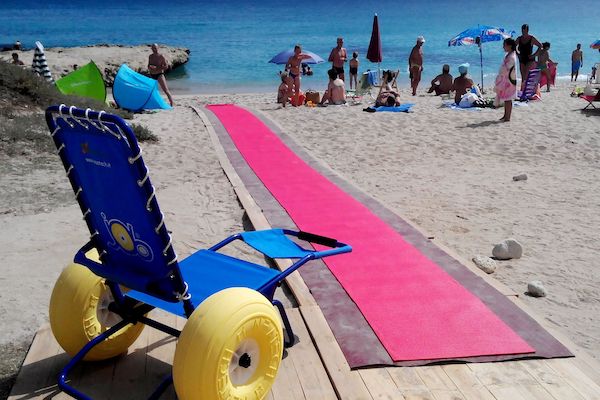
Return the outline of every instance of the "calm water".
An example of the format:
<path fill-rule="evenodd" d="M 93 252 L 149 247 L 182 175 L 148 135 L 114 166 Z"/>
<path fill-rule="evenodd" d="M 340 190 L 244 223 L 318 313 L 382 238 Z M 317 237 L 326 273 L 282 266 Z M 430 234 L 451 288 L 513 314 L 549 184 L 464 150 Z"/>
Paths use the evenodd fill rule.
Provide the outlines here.
<path fill-rule="evenodd" d="M 98 43 L 141 44 L 156 42 L 191 48 L 190 62 L 170 75 L 171 85 L 177 89 L 195 92 L 246 91 L 272 90 L 278 83 L 277 71 L 282 68 L 266 62 L 275 54 L 298 43 L 326 59 L 338 35 L 343 35 L 348 52 L 359 51 L 362 70 L 375 67 L 364 58 L 370 37 L 373 14 L 379 13 L 384 57 L 383 67 L 401 70 L 401 83 L 407 84 L 407 56 L 418 34 L 426 36 L 424 77 L 430 78 L 439 72 L 443 63 L 451 64 L 454 75 L 458 64 L 470 61 L 472 75 L 479 81 L 479 54 L 476 46 L 447 47 L 448 40 L 466 28 L 479 23 L 499 26 L 519 32 L 522 23 L 529 23 L 532 34 L 540 40 L 552 42 L 551 57 L 559 63 L 559 76 L 570 75 L 570 53 L 578 42 L 582 43 L 585 57 L 583 73 L 589 73 L 593 62 L 600 62 L 600 53 L 589 48 L 589 44 L 600 37 L 597 29 L 600 18 L 600 2 L 596 0 L 582 0 L 575 3 L 562 0 L 544 0 L 544 12 L 528 2 L 486 2 L 471 0 L 456 2 L 417 0 L 342 1 L 337 3 L 313 0 L 288 2 L 271 0 L 255 1 L 234 0 L 225 2 L 178 0 L 169 1 L 133 0 L 123 3 L 88 0 L 73 0 L 68 2 L 0 0 L 0 43 L 11 43 L 18 39 L 29 48 L 38 39 L 47 47 L 84 45 Z M 500 42 L 484 44 L 484 72 L 488 86 L 492 82 L 503 54 Z M 327 64 L 315 66 L 315 76 L 303 79 L 303 87 L 321 88 L 325 85 Z"/>

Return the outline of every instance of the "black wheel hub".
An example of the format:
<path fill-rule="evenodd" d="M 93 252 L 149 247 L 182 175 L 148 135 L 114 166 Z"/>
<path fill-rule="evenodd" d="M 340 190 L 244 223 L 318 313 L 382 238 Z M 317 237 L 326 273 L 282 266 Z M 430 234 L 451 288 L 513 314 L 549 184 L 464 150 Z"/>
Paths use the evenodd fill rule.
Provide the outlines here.
<path fill-rule="evenodd" d="M 246 368 L 250 367 L 251 363 L 251 357 L 246 353 L 244 353 L 240 358 L 238 363 L 240 367 Z"/>

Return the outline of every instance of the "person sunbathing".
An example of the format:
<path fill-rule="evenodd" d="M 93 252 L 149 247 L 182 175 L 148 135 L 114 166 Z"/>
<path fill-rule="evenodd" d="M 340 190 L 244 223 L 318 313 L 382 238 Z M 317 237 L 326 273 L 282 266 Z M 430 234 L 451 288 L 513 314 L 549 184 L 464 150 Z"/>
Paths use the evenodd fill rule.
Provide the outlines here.
<path fill-rule="evenodd" d="M 289 77 L 288 73 L 284 71 L 284 72 L 280 73 L 281 83 L 278 89 L 277 102 L 278 103 L 285 107 L 289 100 L 291 92 L 291 87 L 294 83 L 290 83 L 291 77 Z"/>
<path fill-rule="evenodd" d="M 329 82 L 327 90 L 326 90 L 320 103 L 320 105 L 325 105 L 326 102 L 330 104 L 339 105 L 346 103 L 346 98 L 344 81 L 340 79 L 337 70 L 333 69 L 328 70 Z"/>
<path fill-rule="evenodd" d="M 400 95 L 397 90 L 393 89 L 393 85 L 395 74 L 393 71 L 384 71 L 382 79 L 385 84 L 382 86 L 375 103 L 375 107 L 382 106 L 396 106 L 400 105 Z"/>
<path fill-rule="evenodd" d="M 436 96 L 443 94 L 449 94 L 452 88 L 453 81 L 453 77 L 449 72 L 451 67 L 447 64 L 445 64 L 442 69 L 442 73 L 435 77 L 431 82 L 431 86 L 427 93 L 435 92 Z"/>
<path fill-rule="evenodd" d="M 455 103 L 459 104 L 463 95 L 469 91 L 474 85 L 473 81 L 468 77 L 468 70 L 469 64 L 463 64 L 458 67 L 458 69 L 460 76 L 455 79 L 452 86 L 452 90 L 455 91 Z"/>

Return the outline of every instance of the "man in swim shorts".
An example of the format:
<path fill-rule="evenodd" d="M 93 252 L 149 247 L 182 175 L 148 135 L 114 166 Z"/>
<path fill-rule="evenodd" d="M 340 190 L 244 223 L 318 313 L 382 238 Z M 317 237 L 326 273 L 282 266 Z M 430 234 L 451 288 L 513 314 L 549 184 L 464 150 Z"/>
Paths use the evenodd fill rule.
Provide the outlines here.
<path fill-rule="evenodd" d="M 579 71 L 581 68 L 583 64 L 583 53 L 581 49 L 581 44 L 577 44 L 576 48 L 572 53 L 572 66 L 571 81 L 577 81 Z"/>
<path fill-rule="evenodd" d="M 416 95 L 416 91 L 420 81 L 423 68 L 423 54 L 422 47 L 425 42 L 424 36 L 418 36 L 416 43 L 411 52 L 408 60 L 410 77 L 411 82 L 412 94 L 414 96 Z"/>
<path fill-rule="evenodd" d="M 168 88 L 164 72 L 169 69 L 169 65 L 164 56 L 158 52 L 158 45 L 155 43 L 151 45 L 152 54 L 150 54 L 148 64 L 148 70 L 151 78 L 157 80 L 163 91 L 164 91 L 168 98 L 170 105 L 173 106 L 173 100 L 170 92 Z"/>
<path fill-rule="evenodd" d="M 332 69 L 334 69 L 338 75 L 338 76 L 343 82 L 345 79 L 344 68 L 344 64 L 347 59 L 347 52 L 343 45 L 343 38 L 338 36 L 337 41 L 337 46 L 332 49 L 328 59 L 328 61 L 332 62 Z"/>

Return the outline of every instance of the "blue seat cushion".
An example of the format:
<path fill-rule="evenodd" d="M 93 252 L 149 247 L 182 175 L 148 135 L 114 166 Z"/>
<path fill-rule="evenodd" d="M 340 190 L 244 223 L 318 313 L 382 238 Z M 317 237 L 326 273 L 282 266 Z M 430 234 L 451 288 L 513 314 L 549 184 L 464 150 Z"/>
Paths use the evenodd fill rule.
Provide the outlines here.
<path fill-rule="evenodd" d="M 179 264 L 182 275 L 189 288 L 189 292 L 192 296 L 192 302 L 196 307 L 209 296 L 221 290 L 232 287 L 246 287 L 257 290 L 274 277 L 280 274 L 279 271 L 211 251 L 205 250 L 200 250 L 183 260 Z M 138 291 L 130 290 L 126 296 L 180 316 L 185 316 L 182 302 L 176 303 L 167 302 Z"/>

